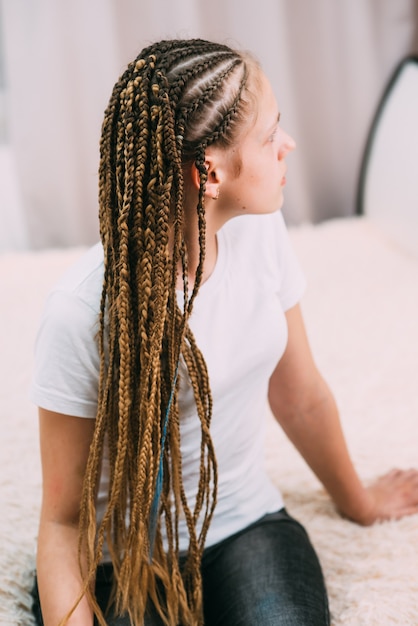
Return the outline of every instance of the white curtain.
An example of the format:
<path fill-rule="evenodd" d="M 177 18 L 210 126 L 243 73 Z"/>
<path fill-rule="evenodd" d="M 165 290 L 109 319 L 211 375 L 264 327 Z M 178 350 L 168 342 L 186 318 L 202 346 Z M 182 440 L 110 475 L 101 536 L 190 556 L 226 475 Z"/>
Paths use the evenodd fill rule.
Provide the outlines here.
<path fill-rule="evenodd" d="M 14 203 L 0 192 L 0 246 L 19 241 L 31 248 L 87 244 L 97 240 L 97 184 L 98 146 L 102 116 L 113 85 L 126 64 L 149 42 L 165 37 L 201 37 L 223 41 L 253 51 L 273 83 L 282 113 L 283 126 L 296 138 L 298 150 L 290 156 L 284 213 L 289 223 L 317 220 L 354 213 L 358 171 L 367 131 L 375 108 L 386 81 L 400 59 L 416 46 L 417 0 L 211 0 L 70 0 L 1 0 L 4 58 L 8 96 L 8 125 L 12 162 L 18 179 Z M 3 168 L 0 173 L 2 187 L 11 174 Z"/>

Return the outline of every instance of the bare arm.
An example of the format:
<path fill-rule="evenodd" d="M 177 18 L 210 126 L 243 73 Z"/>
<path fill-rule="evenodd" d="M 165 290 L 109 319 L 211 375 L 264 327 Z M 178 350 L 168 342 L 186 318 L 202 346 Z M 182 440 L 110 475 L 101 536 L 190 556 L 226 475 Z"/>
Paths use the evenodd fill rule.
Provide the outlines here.
<path fill-rule="evenodd" d="M 59 414 L 39 409 L 40 435 L 43 481 L 43 497 L 38 541 L 37 564 L 37 572 L 43 619 L 45 626 L 56 626 L 72 607 L 81 590 L 81 579 L 78 562 L 78 527 L 83 478 L 94 428 L 94 420 Z M 93 612 L 84 597 L 69 621 L 67 626 L 93 626 Z"/>
<path fill-rule="evenodd" d="M 314 363 L 299 306 L 295 306 L 286 313 L 289 332 L 288 346 L 283 357 L 277 366 L 270 380 L 269 393 L 270 405 L 274 415 L 290 439 L 330 494 L 340 512 L 354 521 L 366 525 L 384 519 L 401 517 L 418 511 L 418 474 L 415 470 L 391 472 L 382 477 L 370 487 L 364 487 L 352 463 L 341 427 L 337 408 L 333 396 Z"/>

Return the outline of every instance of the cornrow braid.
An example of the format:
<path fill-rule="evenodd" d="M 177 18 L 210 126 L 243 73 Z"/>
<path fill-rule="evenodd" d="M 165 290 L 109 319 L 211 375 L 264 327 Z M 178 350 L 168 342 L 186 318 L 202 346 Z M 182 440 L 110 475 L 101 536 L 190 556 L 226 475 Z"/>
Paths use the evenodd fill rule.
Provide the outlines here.
<path fill-rule="evenodd" d="M 216 504 L 217 464 L 210 433 L 212 402 L 207 366 L 188 324 L 202 279 L 206 243 L 205 198 L 206 181 L 205 149 L 213 143 L 228 147 L 235 141 L 252 112 L 253 103 L 248 84 L 249 71 L 258 65 L 247 55 L 215 43 L 194 39 L 162 41 L 145 48 L 124 72 L 114 87 L 104 118 L 100 147 L 99 192 L 100 233 L 104 252 L 104 282 L 100 308 L 99 333 L 100 371 L 97 418 L 85 476 L 80 516 L 80 564 L 85 582 L 81 597 L 87 593 L 100 626 L 106 622 L 91 590 L 96 569 L 102 558 L 104 543 L 108 544 L 115 575 L 114 598 L 117 613 L 128 614 L 133 626 L 141 626 L 150 600 L 167 626 L 199 626 L 203 624 L 200 564 L 207 534 Z M 183 484 L 179 400 L 180 379 L 184 367 L 194 395 L 201 432 L 199 475 L 196 500 L 189 504 Z M 188 262 L 184 231 L 184 192 L 183 167 L 194 162 L 200 178 L 197 207 L 200 255 L 192 292 L 188 294 Z M 96 522 L 96 493 L 106 444 L 110 467 L 108 503 L 102 521 Z M 189 534 L 189 547 L 185 567 L 179 571 L 179 518 L 185 518 Z M 183 283 L 183 301 L 179 303 L 176 289 L 179 267 Z"/>

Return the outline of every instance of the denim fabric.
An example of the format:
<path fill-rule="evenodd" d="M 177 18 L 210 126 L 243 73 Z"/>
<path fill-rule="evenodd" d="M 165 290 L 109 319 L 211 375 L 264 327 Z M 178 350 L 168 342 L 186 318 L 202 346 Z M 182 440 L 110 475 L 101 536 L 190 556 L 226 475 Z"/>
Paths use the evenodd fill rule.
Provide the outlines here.
<path fill-rule="evenodd" d="M 330 622 L 327 596 L 320 564 L 304 528 L 283 509 L 276 513 L 267 515 L 245 529 L 220 543 L 205 550 L 202 563 L 205 626 L 328 626 Z M 110 594 L 112 575 L 111 564 L 106 564 L 99 569 L 96 584 L 96 596 L 101 606 L 105 607 Z M 161 621 L 152 610 L 145 620 L 145 626 L 163 626 Z M 127 617 L 108 619 L 109 626 L 131 626 Z"/>
<path fill-rule="evenodd" d="M 243 531 L 206 551 L 203 566 L 205 625 L 212 626 L 324 626 L 329 624 L 328 602 L 320 564 L 304 528 L 283 510 L 275 514 L 267 515 Z"/>

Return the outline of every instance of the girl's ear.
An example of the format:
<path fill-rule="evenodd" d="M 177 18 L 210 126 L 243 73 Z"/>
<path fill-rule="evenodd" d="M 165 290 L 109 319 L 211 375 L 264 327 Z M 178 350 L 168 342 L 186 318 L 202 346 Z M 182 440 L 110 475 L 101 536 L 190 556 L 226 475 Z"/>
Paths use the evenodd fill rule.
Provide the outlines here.
<path fill-rule="evenodd" d="M 205 165 L 208 175 L 205 192 L 205 196 L 216 200 L 219 195 L 219 187 L 224 176 L 222 162 L 221 164 L 221 159 L 217 158 L 216 155 L 208 151 L 205 160 Z M 200 176 L 195 164 L 192 164 L 191 169 L 191 177 L 192 183 L 197 190 L 200 186 Z"/>

